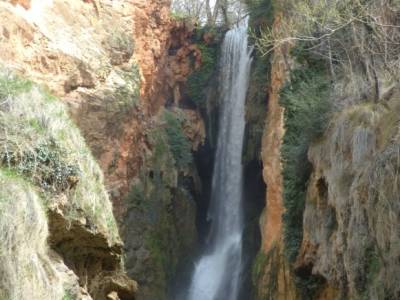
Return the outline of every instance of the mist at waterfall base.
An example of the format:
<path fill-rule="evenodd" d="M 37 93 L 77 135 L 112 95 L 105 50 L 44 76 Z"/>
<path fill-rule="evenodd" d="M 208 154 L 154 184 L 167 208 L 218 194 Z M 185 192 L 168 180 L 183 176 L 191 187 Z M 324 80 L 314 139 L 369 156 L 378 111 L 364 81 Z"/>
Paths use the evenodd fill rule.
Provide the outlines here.
<path fill-rule="evenodd" d="M 242 154 L 245 125 L 245 102 L 249 79 L 251 60 L 251 50 L 248 46 L 247 21 L 227 32 L 222 47 L 220 78 L 221 89 L 220 106 L 220 117 L 217 146 L 213 176 L 211 201 L 208 213 L 211 223 L 211 229 L 205 251 L 200 259 L 196 263 L 186 300 L 237 300 L 240 289 L 240 276 L 242 269 L 242 239 L 243 227 L 242 194 L 243 177 Z"/>

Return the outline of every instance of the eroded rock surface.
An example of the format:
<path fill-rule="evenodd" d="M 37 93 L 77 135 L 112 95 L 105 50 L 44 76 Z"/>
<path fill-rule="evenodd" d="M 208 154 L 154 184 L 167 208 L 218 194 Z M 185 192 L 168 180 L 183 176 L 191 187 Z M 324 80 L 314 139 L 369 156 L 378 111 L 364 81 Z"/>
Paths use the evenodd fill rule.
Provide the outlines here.
<path fill-rule="evenodd" d="M 267 122 L 264 131 L 262 143 L 263 177 L 267 186 L 266 201 L 266 206 L 260 220 L 260 224 L 262 239 L 262 247 L 256 261 L 256 268 L 259 268 L 257 279 L 256 292 L 256 299 L 296 299 L 296 289 L 291 274 L 291 270 L 284 253 L 282 220 L 282 216 L 284 212 L 283 193 L 282 162 L 281 149 L 283 141 L 284 131 L 284 111 L 279 102 L 280 96 L 280 92 L 287 79 L 289 68 L 288 57 L 289 47 L 277 47 L 272 57 L 271 64 L 271 80 L 268 92 L 268 103 Z M 282 15 L 277 15 L 273 27 L 278 29 Z"/>
<path fill-rule="evenodd" d="M 373 104 L 361 104 L 349 107 L 338 114 L 320 142 L 314 144 L 309 151 L 309 158 L 315 168 L 310 180 L 304 217 L 304 236 L 301 252 L 295 265 L 299 268 L 308 266 L 314 274 L 318 274 L 326 278 L 332 287 L 340 291 L 341 297 L 366 297 L 372 299 L 397 299 L 400 295 L 400 291 L 398 287 L 399 271 L 398 255 L 400 251 L 398 243 L 400 237 L 399 226 L 398 184 L 397 179 L 399 140 L 398 128 L 399 94 L 395 91 L 385 103 Z"/>

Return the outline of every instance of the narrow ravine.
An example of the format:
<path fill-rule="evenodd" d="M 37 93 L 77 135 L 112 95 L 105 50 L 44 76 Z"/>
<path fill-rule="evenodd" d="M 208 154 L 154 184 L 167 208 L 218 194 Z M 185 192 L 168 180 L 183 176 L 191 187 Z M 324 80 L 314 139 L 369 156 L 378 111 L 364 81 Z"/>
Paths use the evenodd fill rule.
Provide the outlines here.
<path fill-rule="evenodd" d="M 217 149 L 215 159 L 212 188 L 212 193 L 208 216 L 211 222 L 211 227 L 205 251 L 196 264 L 187 298 L 189 300 L 234 300 L 238 298 L 240 287 L 240 277 L 242 265 L 242 242 L 243 224 L 242 191 L 243 179 L 242 154 L 245 123 L 245 99 L 248 86 L 251 61 L 251 50 L 248 46 L 247 23 L 245 22 L 227 32 L 222 46 L 221 69 L 221 79 L 220 118 Z"/>

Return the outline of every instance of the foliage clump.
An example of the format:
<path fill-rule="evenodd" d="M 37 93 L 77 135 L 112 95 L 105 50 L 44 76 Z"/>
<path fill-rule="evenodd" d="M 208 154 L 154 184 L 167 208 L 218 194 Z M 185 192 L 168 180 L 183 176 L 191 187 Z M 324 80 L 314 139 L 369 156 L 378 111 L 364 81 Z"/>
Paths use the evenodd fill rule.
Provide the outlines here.
<path fill-rule="evenodd" d="M 303 60 L 303 66 L 291 72 L 290 82 L 285 86 L 281 92 L 281 104 L 285 109 L 285 128 L 286 130 L 282 147 L 284 188 L 284 204 L 286 211 L 283 217 L 284 223 L 284 232 L 285 250 L 289 261 L 293 262 L 297 255 L 302 239 L 302 224 L 306 193 L 306 185 L 311 172 L 311 166 L 307 157 L 308 148 L 312 142 L 322 135 L 328 123 L 331 110 L 329 77 L 319 63 L 310 59 L 307 61 Z"/>
<path fill-rule="evenodd" d="M 76 184 L 80 176 L 78 166 L 66 163 L 62 158 L 64 154 L 53 141 L 36 146 L 28 152 L 22 153 L 7 151 L 3 155 L 1 160 L 3 164 L 9 168 L 15 169 L 17 173 L 28 177 L 46 191 L 53 192 L 61 192 L 66 190 Z"/>
<path fill-rule="evenodd" d="M 244 2 L 246 3 L 249 16 L 250 17 L 249 22 L 250 28 L 255 32 L 258 37 L 260 37 L 261 31 L 266 29 L 272 25 L 274 16 L 274 0 L 245 0 Z"/>
<path fill-rule="evenodd" d="M 257 255 L 253 264 L 252 273 L 252 279 L 253 283 L 256 288 L 256 299 L 273 299 L 278 291 L 278 278 L 280 270 L 280 252 L 279 247 L 275 243 L 271 248 L 267 254 L 260 251 Z"/>
<path fill-rule="evenodd" d="M 149 258 L 146 267 L 141 269 L 136 266 L 132 267 L 134 270 L 131 275 L 140 279 L 146 277 L 151 271 L 152 296 L 156 299 L 166 298 L 164 294 L 168 287 L 167 283 L 175 273 L 179 260 L 179 255 L 183 255 L 188 252 L 189 242 L 196 233 L 184 234 L 189 229 L 176 227 L 179 220 L 188 216 L 177 215 L 180 206 L 189 209 L 193 204 L 184 195 L 188 194 L 179 183 L 179 178 L 184 176 L 183 172 L 188 172 L 192 160 L 191 145 L 184 133 L 183 126 L 184 119 L 180 110 L 164 111 L 161 116 L 161 122 L 151 129 L 147 136 L 151 150 L 144 158 L 144 163 L 125 200 L 129 208 L 124 223 L 129 224 L 133 221 L 132 226 L 127 224 L 129 236 L 139 236 L 140 242 L 149 254 Z M 132 241 L 130 237 L 126 242 L 128 247 Z M 131 267 L 129 263 L 134 260 L 128 258 L 128 269 Z"/>
<path fill-rule="evenodd" d="M 203 36 L 204 30 L 201 30 L 196 39 L 197 41 L 197 45 L 201 52 L 201 65 L 199 69 L 194 71 L 189 77 L 187 82 L 188 94 L 191 99 L 196 105 L 198 107 L 202 109 L 206 108 L 207 100 L 207 92 L 210 86 L 214 83 L 212 82 L 217 73 L 218 59 L 220 49 L 219 48 L 219 43 L 217 42 L 210 43 L 208 44 L 202 40 Z M 210 34 L 216 34 L 216 32 L 212 33 Z"/>
<path fill-rule="evenodd" d="M 6 103 L 6 101 L 10 100 L 11 97 L 21 93 L 27 92 L 31 90 L 33 85 L 34 84 L 30 81 L 22 78 L 16 77 L 12 78 L 8 78 L 5 76 L 2 77 L 0 81 L 0 100 L 2 104 Z"/>
<path fill-rule="evenodd" d="M 174 158 L 177 169 L 182 169 L 188 166 L 192 161 L 191 143 L 186 136 L 183 131 L 183 118 L 175 113 L 168 111 L 164 112 L 164 120 L 166 125 L 165 130 L 170 150 Z"/>

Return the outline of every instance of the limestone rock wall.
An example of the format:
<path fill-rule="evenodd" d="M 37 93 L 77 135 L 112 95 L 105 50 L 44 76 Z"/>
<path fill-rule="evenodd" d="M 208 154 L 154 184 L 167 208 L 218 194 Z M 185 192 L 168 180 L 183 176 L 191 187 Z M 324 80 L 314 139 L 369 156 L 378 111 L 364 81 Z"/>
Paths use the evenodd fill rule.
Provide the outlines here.
<path fill-rule="evenodd" d="M 2 274 L 0 281 L 0 297 L 6 299 L 59 299 L 68 297 L 72 299 L 106 299 L 111 293 L 122 299 L 133 299 L 138 285 L 125 275 L 122 260 L 123 246 L 112 210 L 112 205 L 105 189 L 102 172 L 92 156 L 80 132 L 70 119 L 65 105 L 46 91 L 27 80 L 14 75 L 8 70 L 0 70 L 0 124 L 2 129 L 0 135 L 0 164 L 1 184 L 0 203 L 1 249 L 0 270 Z"/>
<path fill-rule="evenodd" d="M 188 23 L 172 21 L 169 14 L 170 0 L 140 0 L 122 1 L 100 0 L 90 1 L 76 0 L 70 1 L 60 0 L 0 1 L 0 62 L 4 66 L 42 86 L 44 90 L 60 98 L 68 107 L 70 115 L 79 128 L 104 174 L 105 187 L 113 203 L 114 212 L 118 222 L 122 223 L 129 209 L 124 200 L 135 184 L 148 171 L 151 176 L 154 168 L 161 169 L 157 163 L 148 161 L 155 154 L 153 133 L 162 131 L 165 126 L 164 114 L 166 106 L 175 113 L 185 135 L 191 145 L 190 149 L 196 150 L 205 138 L 204 123 L 196 110 L 176 108 L 181 104 L 182 92 L 188 75 L 201 65 L 201 52 L 190 40 L 194 27 Z M 84 219 L 69 225 L 70 231 L 64 229 L 66 222 L 61 213 L 49 214 L 49 230 L 54 233 L 50 244 L 64 255 L 64 259 L 75 264 L 80 243 L 93 238 L 93 249 L 83 252 L 82 256 L 94 258 L 79 260 L 73 271 L 79 276 L 80 282 L 97 299 L 96 293 L 109 292 L 115 286 L 121 287 L 121 300 L 137 289 L 122 280 L 125 276 L 122 269 L 118 278 L 109 275 L 115 260 L 123 254 L 121 242 L 118 247 L 101 245 L 105 238 L 92 233 Z M 171 211 L 170 203 L 159 203 L 162 215 L 167 215 L 172 225 L 180 229 L 194 232 L 186 233 L 184 239 L 172 243 L 172 251 L 191 248 L 195 241 L 195 208 L 187 191 L 180 188 L 187 183 L 177 182 L 177 171 L 168 169 L 175 177 L 170 186 L 177 211 Z M 126 251 L 135 251 L 140 248 L 128 249 L 137 242 L 142 246 L 148 236 L 132 236 L 133 241 Z M 179 171 L 191 181 L 197 181 L 194 168 Z M 148 257 L 135 254 L 133 264 L 146 266 Z M 137 219 L 128 224 L 133 228 L 121 227 L 128 234 L 141 223 Z M 142 212 L 139 218 L 149 220 L 148 211 Z M 159 278 L 158 274 L 148 274 L 156 270 L 144 268 L 148 275 Z M 77 237 L 78 243 L 67 243 L 71 236 Z M 157 225 L 151 222 L 145 224 L 151 229 Z M 87 282 L 85 276 L 98 279 Z M 169 258 L 177 254 L 170 252 Z M 132 237 L 125 233 L 127 240 Z M 60 239 L 63 235 L 68 239 Z"/>
<path fill-rule="evenodd" d="M 307 106 L 307 85 L 294 85 L 296 72 L 309 68 L 315 53 L 303 52 L 311 55 L 308 62 L 301 61 L 290 48 L 299 45 L 294 43 L 286 43 L 287 47 L 275 47 L 271 57 L 268 112 L 262 147 L 262 155 L 264 167 L 264 178 L 267 185 L 266 207 L 261 217 L 262 248 L 255 261 L 253 270 L 257 299 L 396 299 L 400 297 L 398 286 L 399 230 L 398 218 L 399 208 L 397 172 L 398 168 L 399 126 L 399 95 L 396 71 L 388 73 L 384 67 L 376 66 L 374 84 L 360 69 L 353 73 L 351 80 L 358 80 L 356 85 L 348 84 L 349 77 L 330 73 L 328 63 L 319 65 L 322 61 L 314 61 L 318 67 L 326 68 L 320 77 L 316 69 L 310 71 L 318 83 L 323 82 L 323 76 L 329 76 L 328 93 L 324 94 L 321 87 L 314 92 L 320 103 L 333 106 L 328 117 L 323 117 L 322 133 L 318 133 L 303 145 L 294 143 L 288 151 L 299 151 L 301 146 L 308 150 L 308 160 L 304 150 L 304 159 L 309 165 L 299 163 L 307 177 L 298 189 L 292 185 L 283 185 L 282 173 L 289 172 L 295 177 L 301 172 L 282 168 L 283 157 L 282 150 L 285 127 L 297 112 L 301 117 L 301 105 Z M 302 230 L 300 236 L 290 235 L 287 218 L 284 205 L 303 216 L 297 223 Z M 292 108 L 285 101 L 281 102 L 291 109 L 287 115 L 278 100 L 285 95 L 290 98 Z M 279 26 L 282 16 L 277 9 L 274 18 L 273 31 Z M 293 262 L 289 262 L 286 245 L 295 248 Z M 295 126 L 297 134 L 306 128 L 300 120 Z M 284 201 L 285 192 L 290 192 L 290 203 Z M 303 189 L 307 190 L 304 209 L 302 193 Z M 286 237 L 292 237 L 296 246 L 290 245 Z M 300 251 L 297 255 L 297 241 L 301 242 Z M 318 130 L 318 124 L 314 123 L 315 127 L 308 131 Z M 325 114 L 321 108 L 319 116 Z M 363 37 L 367 43 L 370 37 Z"/>
<path fill-rule="evenodd" d="M 283 185 L 281 155 L 281 149 L 284 132 L 284 111 L 279 102 L 279 94 L 281 89 L 287 80 L 289 69 L 289 47 L 277 47 L 274 52 L 271 59 L 271 78 L 268 84 L 268 106 L 267 119 L 263 135 L 262 146 L 263 176 L 267 187 L 266 200 L 266 206 L 263 212 L 260 220 L 260 224 L 262 239 L 262 246 L 255 263 L 256 277 L 256 299 L 296 299 L 296 291 L 291 273 L 290 267 L 284 255 L 283 233 L 282 216 L 284 211 L 283 196 Z M 272 28 L 278 28 L 283 15 L 277 15 Z"/>
<path fill-rule="evenodd" d="M 361 104 L 350 107 L 337 114 L 322 140 L 312 146 L 309 152 L 309 158 L 315 168 L 308 186 L 306 209 L 304 215 L 304 236 L 301 252 L 296 263 L 298 268 L 305 267 L 311 268 L 313 273 L 321 275 L 335 288 L 340 291 L 341 297 L 354 297 L 374 299 L 397 299 L 400 292 L 397 284 L 399 271 L 398 257 L 399 223 L 397 216 L 399 212 L 397 189 L 398 147 L 398 123 L 399 95 L 395 92 L 386 102 L 377 104 Z"/>

